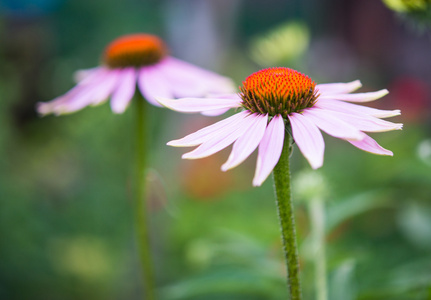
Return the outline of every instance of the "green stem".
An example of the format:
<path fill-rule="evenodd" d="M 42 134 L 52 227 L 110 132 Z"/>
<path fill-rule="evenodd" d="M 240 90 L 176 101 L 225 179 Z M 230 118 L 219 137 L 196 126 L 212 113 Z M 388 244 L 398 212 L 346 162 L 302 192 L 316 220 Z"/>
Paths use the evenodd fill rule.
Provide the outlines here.
<path fill-rule="evenodd" d="M 309 208 L 310 212 L 311 228 L 311 232 L 313 240 L 313 247 L 315 251 L 313 256 L 315 268 L 315 284 L 316 300 L 327 300 L 326 266 L 325 247 L 325 216 L 324 205 L 323 201 L 321 197 L 315 197 L 310 201 Z"/>
<path fill-rule="evenodd" d="M 136 154 L 135 195 L 135 229 L 137 237 L 138 249 L 142 269 L 145 293 L 145 300 L 155 300 L 155 281 L 153 268 L 153 264 L 151 256 L 150 241 L 147 217 L 146 186 L 145 185 L 145 173 L 147 156 L 148 142 L 148 138 L 147 121 L 145 117 L 146 113 L 146 102 L 140 93 L 136 93 L 135 97 L 136 109 Z"/>
<path fill-rule="evenodd" d="M 290 172 L 289 159 L 291 151 L 291 146 L 290 135 L 286 133 L 282 153 L 278 162 L 273 171 L 276 198 L 283 242 L 283 246 L 287 270 L 288 276 L 288 282 L 291 300 L 298 300 L 302 299 L 300 283 L 299 268 L 299 262 L 296 238 L 296 232 L 292 199 L 291 195 L 290 178 Z"/>

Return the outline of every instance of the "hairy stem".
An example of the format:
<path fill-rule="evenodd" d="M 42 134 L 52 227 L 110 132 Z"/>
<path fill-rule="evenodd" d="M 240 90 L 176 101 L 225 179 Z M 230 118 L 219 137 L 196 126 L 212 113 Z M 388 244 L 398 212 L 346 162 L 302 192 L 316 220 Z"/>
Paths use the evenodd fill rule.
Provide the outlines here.
<path fill-rule="evenodd" d="M 290 173 L 290 166 L 289 162 L 291 150 L 291 144 L 290 135 L 286 134 L 283 148 L 281 156 L 273 171 L 276 199 L 282 236 L 284 253 L 288 277 L 288 283 L 291 300 L 302 300 L 299 271 L 299 262 L 296 238 L 296 230 L 294 216 L 294 212 L 291 194 Z"/>

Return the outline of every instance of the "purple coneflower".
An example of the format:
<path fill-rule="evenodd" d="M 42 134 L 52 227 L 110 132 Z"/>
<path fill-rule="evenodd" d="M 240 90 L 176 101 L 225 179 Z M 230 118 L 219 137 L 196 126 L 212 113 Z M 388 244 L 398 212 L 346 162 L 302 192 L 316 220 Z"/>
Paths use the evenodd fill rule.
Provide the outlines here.
<path fill-rule="evenodd" d="M 359 81 L 344 83 L 316 84 L 309 77 L 289 68 L 278 67 L 261 70 L 247 77 L 242 86 L 239 94 L 226 95 L 221 98 L 186 98 L 175 100 L 160 98 L 156 99 L 162 104 L 171 109 L 182 112 L 204 112 L 208 113 L 235 108 L 242 109 L 242 111 L 226 119 L 204 128 L 181 139 L 169 142 L 167 145 L 181 147 L 200 146 L 192 151 L 183 155 L 184 159 L 197 159 L 211 155 L 233 144 L 233 149 L 228 159 L 221 169 L 226 171 L 240 164 L 258 147 L 257 165 L 253 182 L 253 186 L 260 186 L 271 172 L 279 160 L 284 143 L 286 128 L 292 135 L 293 139 L 314 170 L 323 165 L 324 149 L 324 142 L 320 129 L 330 135 L 347 141 L 359 149 L 381 155 L 393 155 L 391 151 L 384 149 L 373 139 L 363 132 L 380 132 L 401 129 L 402 125 L 380 119 L 400 115 L 400 110 L 381 110 L 350 103 L 354 102 L 359 103 L 375 100 L 389 93 L 386 89 L 374 92 L 349 94 L 362 86 Z"/>
<path fill-rule="evenodd" d="M 253 182 L 253 186 L 260 186 L 273 171 L 277 207 L 281 230 L 287 271 L 290 300 L 302 300 L 299 271 L 299 264 L 293 206 L 290 183 L 290 157 L 292 142 L 291 136 L 313 169 L 321 167 L 323 163 L 324 149 L 324 141 L 320 130 L 338 138 L 346 140 L 356 147 L 375 154 L 392 155 L 392 152 L 383 148 L 364 132 L 377 132 L 401 129 L 403 125 L 381 120 L 382 118 L 400 115 L 400 110 L 380 110 L 350 103 L 348 102 L 365 102 L 375 100 L 387 94 L 387 90 L 365 93 L 349 94 L 361 86 L 360 82 L 322 84 L 318 85 L 308 77 L 292 69 L 279 67 L 261 70 L 247 77 L 240 89 L 241 93 L 203 99 L 195 98 L 187 98 L 176 100 L 157 98 L 160 103 L 167 107 L 180 112 L 203 112 L 210 114 L 237 107 L 241 111 L 226 119 L 204 128 L 181 139 L 169 142 L 168 145 L 182 147 L 199 146 L 192 151 L 183 155 L 183 158 L 192 159 L 202 158 L 213 154 L 233 144 L 232 151 L 226 163 L 222 165 L 223 172 L 240 164 L 258 147 L 257 165 Z"/>
<path fill-rule="evenodd" d="M 147 34 L 133 34 L 120 37 L 107 46 L 104 53 L 102 66 L 91 69 L 78 71 L 76 77 L 78 84 L 65 94 L 45 103 L 38 103 L 37 109 L 39 113 L 43 115 L 52 113 L 57 115 L 75 112 L 87 106 L 101 104 L 111 96 L 111 108 L 114 113 L 123 113 L 133 97 L 137 86 L 143 97 L 152 105 L 161 106 L 155 100 L 156 96 L 172 98 L 179 97 L 196 97 L 214 93 L 224 93 L 233 91 L 233 86 L 230 79 L 200 68 L 170 56 L 165 45 L 161 39 L 153 35 Z"/>
<path fill-rule="evenodd" d="M 37 104 L 37 111 L 43 115 L 52 113 L 58 115 L 75 112 L 89 105 L 98 105 L 111 98 L 110 102 L 113 113 L 123 113 L 130 103 L 132 98 L 136 97 L 136 141 L 135 182 L 134 186 L 136 233 L 145 289 L 145 299 L 151 300 L 155 299 L 155 278 L 152 263 L 147 222 L 145 180 L 147 140 L 148 131 L 146 114 L 148 110 L 144 98 L 151 104 L 160 106 L 154 97 L 193 97 L 204 96 L 208 94 L 223 94 L 234 90 L 231 80 L 206 70 L 197 67 L 167 55 L 167 49 L 162 40 L 155 36 L 147 34 L 134 34 L 118 38 L 108 45 L 104 52 L 102 65 L 93 69 L 77 71 L 77 78 L 78 84 L 67 93 L 49 102 Z M 213 115 L 219 114 L 225 111 L 212 111 Z"/>

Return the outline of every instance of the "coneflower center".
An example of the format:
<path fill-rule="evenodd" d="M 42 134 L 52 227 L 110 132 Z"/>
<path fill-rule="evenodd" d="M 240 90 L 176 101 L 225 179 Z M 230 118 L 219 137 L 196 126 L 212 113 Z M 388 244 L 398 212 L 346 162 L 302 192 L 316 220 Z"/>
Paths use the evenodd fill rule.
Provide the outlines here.
<path fill-rule="evenodd" d="M 137 67 L 155 64 L 165 57 L 167 53 L 166 47 L 162 40 L 156 36 L 148 34 L 135 34 L 123 36 L 115 40 L 108 45 L 104 53 L 103 60 L 106 65 L 111 68 Z"/>
<path fill-rule="evenodd" d="M 254 113 L 269 114 L 270 116 L 281 115 L 285 118 L 292 112 L 301 112 L 302 110 L 313 106 L 317 98 L 315 90 L 315 82 L 311 80 L 308 76 L 304 75 L 299 72 L 289 68 L 281 67 L 275 67 L 261 70 L 248 76 L 240 88 L 242 101 L 242 106 L 246 109 Z"/>

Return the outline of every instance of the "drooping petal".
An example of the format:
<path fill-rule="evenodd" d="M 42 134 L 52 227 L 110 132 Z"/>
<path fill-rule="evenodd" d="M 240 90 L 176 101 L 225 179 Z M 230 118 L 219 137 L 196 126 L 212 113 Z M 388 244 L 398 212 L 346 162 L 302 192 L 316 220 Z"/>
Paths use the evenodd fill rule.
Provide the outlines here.
<path fill-rule="evenodd" d="M 404 124 L 399 123 L 395 123 L 379 119 L 371 116 L 365 115 L 357 115 L 333 111 L 329 111 L 324 109 L 319 108 L 315 108 L 316 110 L 320 110 L 322 114 L 331 113 L 341 120 L 347 123 L 361 131 L 370 132 L 382 132 L 396 130 L 401 130 Z"/>
<path fill-rule="evenodd" d="M 364 106 L 350 103 L 338 100 L 328 99 L 321 99 L 319 98 L 315 104 L 315 107 L 323 108 L 323 109 L 341 112 L 350 114 L 363 115 L 368 115 L 379 118 L 384 118 L 396 116 L 401 114 L 400 110 L 382 110 Z"/>
<path fill-rule="evenodd" d="M 95 106 L 100 104 L 107 100 L 117 86 L 120 80 L 120 72 L 119 70 L 115 70 L 113 69 L 106 73 L 103 79 L 102 78 L 102 83 L 97 86 L 97 89 L 96 87 L 92 96 L 92 101 L 91 105 Z"/>
<path fill-rule="evenodd" d="M 356 80 L 351 82 L 345 83 L 334 83 L 320 84 L 316 85 L 316 90 L 322 95 L 343 94 L 350 93 L 358 89 L 362 86 L 361 82 L 358 80 Z"/>
<path fill-rule="evenodd" d="M 362 93 L 348 94 L 330 94 L 326 95 L 326 94 L 319 96 L 319 98 L 324 99 L 332 99 L 346 101 L 362 103 L 363 102 L 367 102 L 375 100 L 380 98 L 388 94 L 388 90 L 384 89 L 379 91 L 373 92 Z"/>
<path fill-rule="evenodd" d="M 106 75 L 105 73 L 100 73 L 96 76 L 89 82 L 85 84 L 78 84 L 73 92 L 67 94 L 65 97 L 54 104 L 52 112 L 57 115 L 72 113 L 92 104 L 96 91 L 103 85 L 103 80 Z"/>
<path fill-rule="evenodd" d="M 67 95 L 67 94 L 56 98 L 48 102 L 39 102 L 36 104 L 36 108 L 37 112 L 41 115 L 47 115 L 52 113 L 56 113 L 57 111 L 58 106 L 59 106 L 66 101 L 64 100 L 71 94 Z"/>
<path fill-rule="evenodd" d="M 228 78 L 198 67 L 181 60 L 171 57 L 167 57 L 162 61 L 160 62 L 160 66 L 172 87 L 173 92 L 175 97 L 191 97 L 204 96 L 213 93 L 230 93 L 235 91 L 235 87 L 232 81 Z"/>
<path fill-rule="evenodd" d="M 173 94 L 171 84 L 161 69 L 159 65 L 152 66 L 142 67 L 139 72 L 138 85 L 141 92 L 148 102 L 156 106 L 162 106 L 154 99 L 157 97 L 168 98 L 172 98 Z"/>
<path fill-rule="evenodd" d="M 310 120 L 306 117 L 297 113 L 293 113 L 288 116 L 291 124 L 293 138 L 301 152 L 308 161 L 313 169 L 319 168 L 323 165 L 324 151 L 324 147 L 325 147 L 323 138 L 317 126 Z"/>
<path fill-rule="evenodd" d="M 83 108 L 91 103 L 91 99 L 94 89 L 98 87 L 101 81 L 106 74 L 106 69 L 102 67 L 98 67 L 84 80 L 80 82 L 76 85 L 70 90 L 66 93 L 48 102 L 37 103 L 37 110 L 40 114 L 44 115 L 52 113 L 59 115 L 64 113 L 68 113 L 76 111 Z"/>
<path fill-rule="evenodd" d="M 257 163 L 255 173 L 253 180 L 253 186 L 260 186 L 266 179 L 272 171 L 278 162 L 283 148 L 285 131 L 285 126 L 283 118 L 278 115 L 271 120 L 266 129 L 262 139 L 259 144 Z"/>
<path fill-rule="evenodd" d="M 362 140 L 358 141 L 354 141 L 348 140 L 348 142 L 352 144 L 354 146 L 364 151 L 369 152 L 375 154 L 382 155 L 393 156 L 393 153 L 391 151 L 384 148 L 379 145 L 375 140 L 368 136 L 368 135 L 364 134 L 364 138 Z"/>
<path fill-rule="evenodd" d="M 243 119 L 250 114 L 248 111 L 244 111 L 223 120 L 201 129 L 180 139 L 171 141 L 167 143 L 167 145 L 177 147 L 185 147 L 196 146 L 201 144 L 211 139 L 213 134 L 220 131 L 224 130 L 226 128 L 231 128 L 231 125 L 234 124 Z"/>
<path fill-rule="evenodd" d="M 203 158 L 211 155 L 229 146 L 230 145 L 247 131 L 254 123 L 254 119 L 252 115 L 249 115 L 244 118 L 239 120 L 232 124 L 228 128 L 224 130 L 220 130 L 212 134 L 211 139 L 206 141 L 194 150 L 183 155 L 182 158 L 187 159 L 194 159 Z"/>
<path fill-rule="evenodd" d="M 99 70 L 104 67 L 94 67 L 96 68 L 84 69 L 75 71 L 75 72 L 73 75 L 74 80 L 78 83 L 84 81 L 84 79 L 90 78 L 94 73 L 99 71 Z"/>
<path fill-rule="evenodd" d="M 164 75 L 169 82 L 172 90 L 173 96 L 168 97 L 166 98 L 200 97 L 205 96 L 208 92 L 208 84 L 207 80 L 201 73 L 193 72 L 196 69 L 192 68 L 187 68 L 182 67 L 177 63 L 175 59 L 171 58 L 167 58 L 160 63 L 160 67 Z"/>
<path fill-rule="evenodd" d="M 89 88 L 84 88 L 78 93 L 77 93 L 69 98 L 67 102 L 61 103 L 56 103 L 58 104 L 52 106 L 52 111 L 50 112 L 56 114 L 54 115 L 59 115 L 71 113 L 82 109 L 87 106 L 91 104 L 91 89 Z"/>
<path fill-rule="evenodd" d="M 129 104 L 135 92 L 136 86 L 136 71 L 132 68 L 126 68 L 121 70 L 119 76 L 119 80 L 118 85 L 112 95 L 110 105 L 111 103 L 111 108 L 114 113 L 123 113 Z"/>
<path fill-rule="evenodd" d="M 221 166 L 222 171 L 226 171 L 230 169 L 235 167 L 244 161 L 257 147 L 261 141 L 265 132 L 267 125 L 268 115 L 255 114 L 251 116 L 254 118 L 253 125 L 245 133 L 236 140 L 233 146 L 232 150 L 228 159 L 225 164 Z"/>
<path fill-rule="evenodd" d="M 156 99 L 159 103 L 168 108 L 176 111 L 189 113 L 198 112 L 209 111 L 221 109 L 232 108 L 240 107 L 241 100 L 209 98 L 189 98 L 173 99 L 169 99 L 157 97 Z"/>
<path fill-rule="evenodd" d="M 363 136 L 361 132 L 353 126 L 349 125 L 348 123 L 341 120 L 333 113 L 329 111 L 320 110 L 315 108 L 311 108 L 309 109 L 305 109 L 302 113 L 303 116 L 307 118 L 311 121 L 318 127 L 325 132 L 330 135 L 338 138 L 356 140 L 360 140 Z"/>

